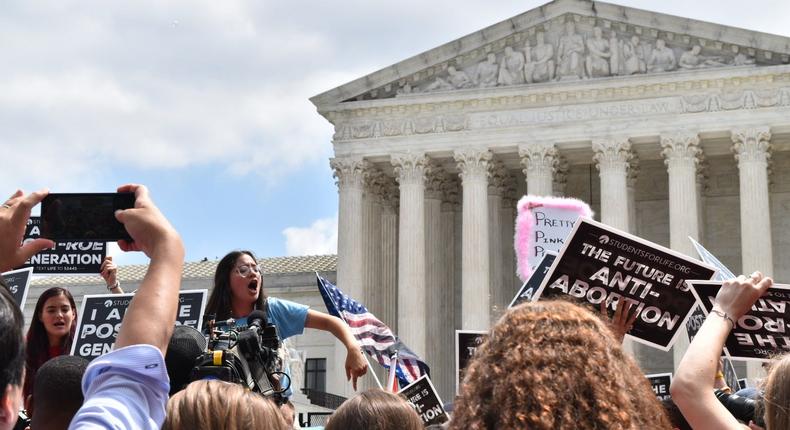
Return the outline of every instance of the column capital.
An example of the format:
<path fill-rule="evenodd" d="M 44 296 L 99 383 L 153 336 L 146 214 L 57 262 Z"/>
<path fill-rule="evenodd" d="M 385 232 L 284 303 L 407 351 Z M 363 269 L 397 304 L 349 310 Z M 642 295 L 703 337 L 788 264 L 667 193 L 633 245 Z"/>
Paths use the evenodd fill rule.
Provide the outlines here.
<path fill-rule="evenodd" d="M 558 197 L 562 197 L 565 195 L 565 191 L 567 184 L 568 174 L 570 166 L 568 160 L 562 156 L 558 156 L 558 162 L 557 162 L 553 177 L 553 187 L 554 195 Z"/>
<path fill-rule="evenodd" d="M 445 184 L 448 180 L 448 174 L 442 167 L 432 167 L 426 174 L 425 189 L 426 195 L 425 193 L 426 198 L 441 200 L 444 198 L 444 194 Z"/>
<path fill-rule="evenodd" d="M 698 133 L 681 133 L 669 135 L 660 135 L 661 154 L 665 161 L 665 166 L 672 167 L 673 162 L 686 163 L 693 163 L 694 166 L 698 166 L 699 158 L 702 154 L 700 146 L 700 139 Z"/>
<path fill-rule="evenodd" d="M 336 185 L 340 188 L 362 188 L 370 165 L 367 161 L 360 157 L 339 157 L 335 158 L 330 158 L 330 166 L 333 170 L 333 177 L 336 178 Z"/>
<path fill-rule="evenodd" d="M 634 153 L 628 164 L 628 172 L 626 180 L 627 187 L 632 189 L 635 188 L 638 177 L 640 170 L 640 161 L 639 157 Z"/>
<path fill-rule="evenodd" d="M 397 183 L 394 178 L 387 177 L 387 181 L 383 188 L 383 192 L 381 202 L 383 211 L 391 214 L 397 212 L 399 209 L 399 188 Z"/>
<path fill-rule="evenodd" d="M 406 184 L 420 184 L 424 183 L 425 177 L 430 168 L 429 163 L 429 158 L 422 153 L 405 152 L 407 153 L 393 154 L 391 157 L 391 162 L 395 169 L 396 179 L 401 185 Z"/>
<path fill-rule="evenodd" d="M 521 163 L 523 167 L 523 173 L 529 176 L 529 172 L 533 172 L 550 175 L 555 172 L 558 162 L 558 154 L 554 144 L 532 143 L 527 144 L 518 145 L 518 153 L 521 159 Z"/>
<path fill-rule="evenodd" d="M 444 196 L 444 201 L 442 205 L 442 211 L 454 211 L 458 210 L 460 203 L 458 178 L 454 175 L 450 175 L 448 174 L 445 181 L 442 183 L 442 187 Z"/>
<path fill-rule="evenodd" d="M 593 140 L 592 147 L 594 153 L 593 158 L 596 164 L 597 170 L 602 170 L 618 166 L 622 166 L 627 169 L 629 163 L 633 156 L 631 149 L 631 144 L 629 139 L 625 137 L 619 137 L 617 138 Z"/>
<path fill-rule="evenodd" d="M 744 162 L 756 162 L 767 163 L 771 156 L 771 145 L 770 141 L 771 137 L 771 132 L 769 127 L 753 127 L 751 128 L 745 128 L 735 129 L 731 131 L 731 138 L 733 142 L 732 150 L 739 165 Z"/>
<path fill-rule="evenodd" d="M 371 168 L 368 171 L 364 179 L 366 193 L 375 203 L 382 204 L 388 191 L 387 189 L 389 185 L 388 177 L 381 171 L 377 169 Z"/>
<path fill-rule="evenodd" d="M 453 153 L 453 157 L 457 164 L 460 171 L 459 176 L 464 183 L 470 180 L 487 179 L 493 155 L 487 148 L 466 148 L 457 150 Z"/>
<path fill-rule="evenodd" d="M 508 178 L 508 172 L 504 165 L 501 161 L 494 160 L 491 165 L 490 174 L 488 184 L 488 191 L 489 195 L 498 196 L 502 196 L 504 192 L 504 188 Z"/>

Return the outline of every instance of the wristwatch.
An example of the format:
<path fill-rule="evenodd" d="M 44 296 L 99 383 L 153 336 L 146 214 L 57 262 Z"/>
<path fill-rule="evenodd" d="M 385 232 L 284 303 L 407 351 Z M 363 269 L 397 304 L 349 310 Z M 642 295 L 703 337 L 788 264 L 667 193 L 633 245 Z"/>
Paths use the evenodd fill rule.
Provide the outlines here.
<path fill-rule="evenodd" d="M 116 288 L 119 288 L 120 286 L 120 284 L 118 280 L 116 279 L 115 283 L 112 285 L 107 285 L 107 288 L 110 292 L 111 291 Z"/>

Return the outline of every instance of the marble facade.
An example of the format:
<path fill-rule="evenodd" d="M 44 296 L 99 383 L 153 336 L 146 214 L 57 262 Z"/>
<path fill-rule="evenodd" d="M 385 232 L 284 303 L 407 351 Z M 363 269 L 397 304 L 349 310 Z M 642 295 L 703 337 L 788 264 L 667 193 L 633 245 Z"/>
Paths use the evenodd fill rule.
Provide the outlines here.
<path fill-rule="evenodd" d="M 375 313 L 389 313 L 385 320 L 414 351 L 432 359 L 434 381 L 445 398 L 452 392 L 453 351 L 446 342 L 455 329 L 486 329 L 499 314 L 520 284 L 513 274 L 513 238 L 514 201 L 524 193 L 573 196 L 591 203 L 599 220 L 694 256 L 688 236 L 697 238 L 736 272 L 764 271 L 782 280 L 790 277 L 778 260 L 790 249 L 790 230 L 782 228 L 790 211 L 790 64 L 790 39 L 604 3 L 573 0 L 558 0 L 313 97 L 318 112 L 334 125 L 332 162 L 340 193 L 338 286 L 361 297 L 397 297 L 397 315 L 392 314 L 393 304 L 375 300 L 367 305 Z M 686 348 L 681 341 L 672 357 L 640 346 L 632 349 L 647 372 L 670 371 Z M 400 201 L 388 215 L 364 210 L 365 202 L 377 199 L 383 186 L 367 179 L 383 176 Z M 358 246 L 366 241 L 379 244 L 385 258 L 368 259 Z M 368 272 L 390 277 L 388 282 L 362 282 Z M 382 232 L 393 227 L 392 217 L 397 217 L 397 242 Z M 441 185 L 434 185 L 436 172 L 441 172 Z"/>

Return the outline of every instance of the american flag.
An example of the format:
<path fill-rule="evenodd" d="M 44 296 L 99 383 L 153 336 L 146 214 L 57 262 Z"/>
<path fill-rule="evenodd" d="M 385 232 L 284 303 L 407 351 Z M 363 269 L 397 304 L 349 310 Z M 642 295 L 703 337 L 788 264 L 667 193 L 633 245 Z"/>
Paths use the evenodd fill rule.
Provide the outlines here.
<path fill-rule="evenodd" d="M 348 325 L 366 353 L 372 357 L 386 369 L 390 368 L 392 361 L 396 362 L 396 375 L 401 387 L 408 385 L 429 372 L 428 366 L 415 354 L 399 340 L 392 330 L 366 309 L 364 305 L 349 297 L 329 281 L 316 274 L 318 287 L 329 313 L 344 320 Z M 393 356 L 398 358 L 393 360 Z"/>

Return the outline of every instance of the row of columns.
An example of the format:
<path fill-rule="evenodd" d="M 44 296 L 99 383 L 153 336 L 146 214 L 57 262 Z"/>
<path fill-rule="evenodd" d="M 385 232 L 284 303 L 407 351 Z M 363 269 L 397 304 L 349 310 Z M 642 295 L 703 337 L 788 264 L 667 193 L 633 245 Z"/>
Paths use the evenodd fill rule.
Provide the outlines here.
<path fill-rule="evenodd" d="M 514 258 L 512 253 L 503 255 L 505 230 L 512 234 L 515 215 L 514 200 L 501 191 L 513 180 L 486 148 L 467 148 L 453 152 L 461 183 L 461 271 L 455 267 L 455 206 L 458 196 L 449 196 L 457 187 L 452 177 L 437 167 L 422 153 L 394 154 L 391 159 L 398 188 L 360 158 L 336 158 L 331 161 L 339 186 L 338 286 L 353 297 L 363 298 L 374 313 L 393 328 L 410 348 L 434 365 L 434 379 L 448 379 L 452 374 L 452 337 L 433 342 L 435 333 L 451 333 L 454 328 L 484 330 L 490 326 L 493 306 L 504 306 L 509 298 L 497 293 L 513 282 Z M 772 274 L 768 193 L 768 161 L 770 157 L 770 132 L 767 127 L 732 131 L 733 151 L 738 162 L 740 181 L 743 273 L 759 270 Z M 660 136 L 661 154 L 665 161 L 669 177 L 670 246 L 681 253 L 696 256 L 688 237 L 699 239 L 701 226 L 701 190 L 698 179 L 702 154 L 699 136 L 691 132 Z M 634 186 L 638 163 L 628 137 L 592 141 L 593 160 L 599 172 L 601 187 L 601 222 L 635 234 Z M 567 166 L 553 146 L 533 143 L 519 146 L 519 151 L 529 194 L 552 195 L 561 189 Z M 456 292 L 455 285 L 460 281 L 461 311 L 460 328 L 453 313 Z M 675 364 L 685 350 L 687 339 L 676 348 Z"/>

